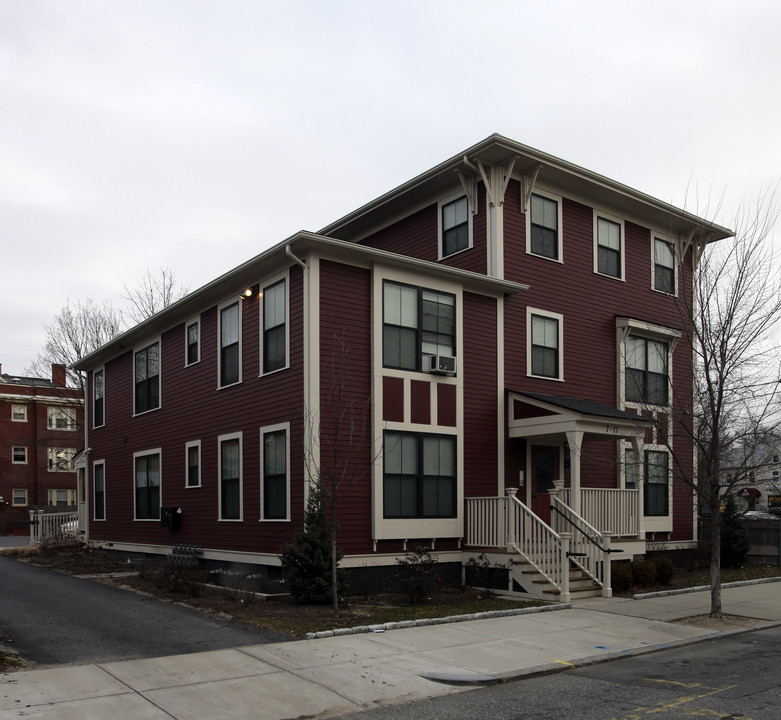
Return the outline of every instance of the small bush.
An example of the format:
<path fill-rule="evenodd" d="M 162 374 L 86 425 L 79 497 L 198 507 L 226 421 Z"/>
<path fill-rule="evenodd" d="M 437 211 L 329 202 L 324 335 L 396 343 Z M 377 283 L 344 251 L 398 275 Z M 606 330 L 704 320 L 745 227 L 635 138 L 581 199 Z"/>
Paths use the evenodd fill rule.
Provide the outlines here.
<path fill-rule="evenodd" d="M 432 554 L 428 547 L 417 547 L 415 552 L 407 552 L 403 557 L 397 558 L 398 570 L 397 577 L 400 587 L 407 594 L 409 603 L 414 605 L 423 602 L 434 588 L 441 584 L 442 580 L 439 570 L 439 560 L 437 555 Z"/>
<path fill-rule="evenodd" d="M 657 577 L 655 564 L 648 560 L 639 560 L 631 562 L 631 568 L 633 579 L 633 584 L 642 587 L 647 587 L 655 584 Z"/>
<path fill-rule="evenodd" d="M 670 558 L 665 556 L 656 556 L 650 561 L 654 564 L 656 571 L 656 582 L 659 584 L 664 586 L 669 585 L 673 577 L 675 570 L 674 564 Z"/>
<path fill-rule="evenodd" d="M 611 568 L 611 583 L 613 591 L 619 593 L 630 592 L 633 582 L 633 576 L 631 563 L 617 561 L 612 563 Z"/>

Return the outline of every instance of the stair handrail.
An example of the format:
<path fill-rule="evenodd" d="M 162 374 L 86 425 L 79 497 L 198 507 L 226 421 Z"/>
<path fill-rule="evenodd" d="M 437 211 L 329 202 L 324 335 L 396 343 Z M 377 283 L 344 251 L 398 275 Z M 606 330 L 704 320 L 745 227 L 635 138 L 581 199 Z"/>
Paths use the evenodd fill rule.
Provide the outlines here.
<path fill-rule="evenodd" d="M 610 554 L 614 552 L 623 552 L 623 550 L 610 548 L 610 540 L 613 533 L 599 531 L 573 509 L 553 494 L 551 494 L 551 509 L 576 531 L 572 539 L 572 550 L 569 554 L 570 559 L 597 584 L 601 587 L 603 596 L 608 597 L 612 596 Z"/>
<path fill-rule="evenodd" d="M 515 496 L 516 488 L 507 488 L 508 506 L 508 551 L 514 551 L 522 555 L 528 563 L 558 591 L 561 597 L 569 599 L 569 577 L 567 557 L 569 556 L 569 534 L 560 535 L 548 525 Z"/>

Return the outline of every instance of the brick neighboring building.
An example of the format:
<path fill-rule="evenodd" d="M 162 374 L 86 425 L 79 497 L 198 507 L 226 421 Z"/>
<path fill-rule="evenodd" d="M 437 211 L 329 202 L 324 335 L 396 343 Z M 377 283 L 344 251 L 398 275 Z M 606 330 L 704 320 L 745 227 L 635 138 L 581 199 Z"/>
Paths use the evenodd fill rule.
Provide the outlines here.
<path fill-rule="evenodd" d="M 26 529 L 27 512 L 28 508 L 65 507 L 77 509 L 77 476 L 74 467 L 74 457 L 83 444 L 83 400 L 80 390 L 67 387 L 65 366 L 54 364 L 51 379 L 18 376 L 3 373 L 0 365 L 0 533 L 18 532 Z"/>
<path fill-rule="evenodd" d="M 495 134 L 317 232 L 300 232 L 223 275 L 84 358 L 77 367 L 88 374 L 87 437 L 88 539 L 116 550 L 165 554 L 177 543 L 199 544 L 207 561 L 252 563 L 271 580 L 279 575 L 279 550 L 302 525 L 311 467 L 327 467 L 336 452 L 364 470 L 358 481 L 342 490 L 338 542 L 353 577 L 377 567 L 391 573 L 400 554 L 419 546 L 433 547 L 441 560 L 456 567 L 487 548 L 507 568 L 507 587 L 569 598 L 566 565 L 588 565 L 589 577 L 609 595 L 609 577 L 600 576 L 608 562 L 590 557 L 592 543 L 573 556 L 566 551 L 593 527 L 601 552 L 611 544 L 628 556 L 694 546 L 697 530 L 694 495 L 679 473 L 694 473 L 694 448 L 674 417 L 692 409 L 692 350 L 686 341 L 679 301 L 691 290 L 692 266 L 707 243 L 729 237 L 731 231 L 585 169 Z M 344 369 L 341 386 L 356 408 L 367 408 L 370 441 L 332 447 L 334 370 Z M 181 523 L 169 523 L 172 507 Z"/>

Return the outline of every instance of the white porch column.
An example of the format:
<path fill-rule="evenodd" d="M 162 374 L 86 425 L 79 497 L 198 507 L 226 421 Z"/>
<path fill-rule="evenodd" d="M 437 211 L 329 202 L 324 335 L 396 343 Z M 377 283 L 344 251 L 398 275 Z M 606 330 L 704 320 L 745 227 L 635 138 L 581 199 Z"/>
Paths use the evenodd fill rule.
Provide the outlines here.
<path fill-rule="evenodd" d="M 637 516 L 638 538 L 645 540 L 644 505 L 643 501 L 644 489 L 644 461 L 639 437 L 636 436 L 631 438 L 631 442 L 635 461 L 635 481 L 637 492 Z"/>
<path fill-rule="evenodd" d="M 581 450 L 583 438 L 583 431 L 570 431 L 565 433 L 570 450 L 570 479 L 571 485 L 570 502 L 570 506 L 576 514 L 581 515 L 581 483 L 580 472 Z"/>

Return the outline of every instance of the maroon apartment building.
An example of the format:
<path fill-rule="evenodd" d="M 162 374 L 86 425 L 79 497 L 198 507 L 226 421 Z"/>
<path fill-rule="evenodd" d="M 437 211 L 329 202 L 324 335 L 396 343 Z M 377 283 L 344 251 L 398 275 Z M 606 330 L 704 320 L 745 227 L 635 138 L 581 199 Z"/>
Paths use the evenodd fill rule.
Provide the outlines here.
<path fill-rule="evenodd" d="M 52 379 L 19 376 L 3 373 L 0 366 L 0 534 L 26 529 L 27 511 L 30 507 L 41 508 L 55 506 L 59 508 L 76 507 L 77 476 L 74 467 L 74 457 L 83 444 L 83 403 L 80 391 L 66 386 L 66 369 L 64 365 L 52 365 Z"/>
<path fill-rule="evenodd" d="M 692 357 L 679 307 L 691 288 L 692 265 L 706 243 L 729 237 L 731 232 L 635 190 L 495 134 L 314 234 L 302 231 L 203 287 L 94 352 L 77 365 L 88 374 L 86 438 L 88 509 L 81 521 L 91 541 L 131 552 L 167 554 L 175 543 L 196 544 L 207 560 L 255 564 L 271 578 L 278 573 L 280 548 L 301 527 L 309 482 L 338 452 L 357 473 L 340 498 L 338 543 L 352 572 L 393 565 L 401 554 L 422 545 L 435 549 L 441 561 L 461 563 L 481 550 L 509 563 L 508 588 L 529 590 L 529 571 L 566 595 L 548 556 L 589 533 L 627 558 L 649 551 L 692 547 L 698 531 L 692 489 L 681 479 L 695 472 L 694 449 L 675 419 L 692 402 Z M 366 425 L 354 418 L 350 438 L 334 433 L 335 387 L 353 409 L 368 409 Z"/>

